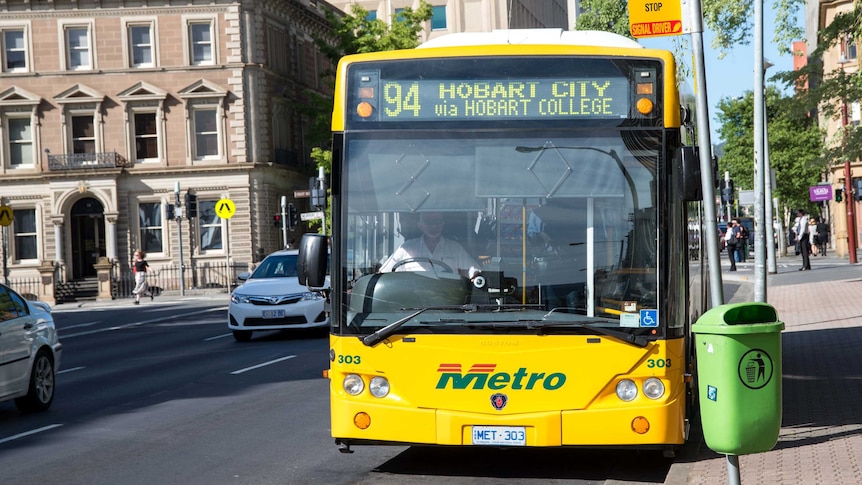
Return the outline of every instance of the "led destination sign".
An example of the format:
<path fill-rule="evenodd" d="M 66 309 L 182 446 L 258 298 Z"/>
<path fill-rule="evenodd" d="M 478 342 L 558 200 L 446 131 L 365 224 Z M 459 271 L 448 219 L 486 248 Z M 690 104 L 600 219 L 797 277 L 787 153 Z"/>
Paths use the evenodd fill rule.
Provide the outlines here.
<path fill-rule="evenodd" d="M 381 79 L 378 71 L 358 71 L 353 79 L 354 106 L 353 119 L 357 121 L 376 121 L 487 120 L 522 120 L 600 118 L 625 118 L 629 116 L 630 82 L 624 77 L 582 77 L 526 79 L 439 80 L 415 79 L 404 80 Z"/>

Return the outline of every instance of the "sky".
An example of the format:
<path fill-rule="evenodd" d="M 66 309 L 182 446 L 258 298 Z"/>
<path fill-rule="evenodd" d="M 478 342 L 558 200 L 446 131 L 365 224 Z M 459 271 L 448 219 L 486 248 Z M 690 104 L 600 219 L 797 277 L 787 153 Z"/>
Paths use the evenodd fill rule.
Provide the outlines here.
<path fill-rule="evenodd" d="M 721 99 L 729 97 L 734 98 L 748 91 L 753 91 L 754 83 L 754 44 L 733 47 L 722 60 L 718 59 L 719 51 L 709 46 L 715 34 L 707 30 L 703 36 L 709 119 L 712 145 L 716 145 L 722 142 L 718 137 L 719 123 L 717 119 L 717 106 Z M 772 20 L 775 15 L 768 6 L 764 10 L 764 43 L 763 47 L 764 57 L 774 64 L 767 72 L 766 79 L 778 72 L 793 70 L 793 60 L 790 54 L 779 54 L 778 46 L 771 43 L 774 30 Z M 671 37 L 639 38 L 640 43 L 646 47 L 673 50 Z M 693 91 L 694 82 L 691 78 L 688 83 Z M 798 23 L 802 25 L 801 12 Z M 690 34 L 682 34 L 691 38 Z"/>

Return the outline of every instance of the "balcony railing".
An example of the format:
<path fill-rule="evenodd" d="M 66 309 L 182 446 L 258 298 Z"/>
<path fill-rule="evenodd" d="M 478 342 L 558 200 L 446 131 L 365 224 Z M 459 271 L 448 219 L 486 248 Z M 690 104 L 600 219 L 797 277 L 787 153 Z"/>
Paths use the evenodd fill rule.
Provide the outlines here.
<path fill-rule="evenodd" d="M 49 170 L 54 171 L 85 170 L 90 169 L 128 167 L 128 161 L 116 152 L 105 152 L 103 153 L 76 153 L 72 154 L 48 155 L 48 164 Z"/>

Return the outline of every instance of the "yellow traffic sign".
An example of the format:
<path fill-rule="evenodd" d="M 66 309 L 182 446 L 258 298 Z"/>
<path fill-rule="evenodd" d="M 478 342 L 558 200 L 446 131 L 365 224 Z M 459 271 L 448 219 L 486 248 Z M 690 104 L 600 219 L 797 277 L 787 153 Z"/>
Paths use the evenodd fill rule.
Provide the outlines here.
<path fill-rule="evenodd" d="M 0 206 L 0 226 L 8 226 L 12 223 L 13 219 L 13 211 L 11 207 L 3 205 L 5 206 Z"/>
<path fill-rule="evenodd" d="M 230 219 L 234 214 L 236 210 L 235 204 L 232 200 L 227 198 L 224 198 L 219 200 L 216 204 L 215 208 L 216 214 L 220 217 L 224 219 Z"/>
<path fill-rule="evenodd" d="M 629 0 L 628 5 L 630 25 L 630 31 L 633 37 L 637 38 L 644 37 L 679 35 L 683 33 L 682 16 L 682 0 Z"/>

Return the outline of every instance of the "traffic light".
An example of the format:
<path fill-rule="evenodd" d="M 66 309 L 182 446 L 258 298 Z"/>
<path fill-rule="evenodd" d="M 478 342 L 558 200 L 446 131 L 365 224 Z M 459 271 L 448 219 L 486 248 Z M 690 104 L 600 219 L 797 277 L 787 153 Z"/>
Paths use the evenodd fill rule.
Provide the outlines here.
<path fill-rule="evenodd" d="M 723 204 L 734 204 L 734 187 L 733 180 L 721 180 L 720 185 L 721 199 Z"/>
<path fill-rule="evenodd" d="M 167 204 L 166 207 L 166 216 L 167 220 L 174 220 L 176 217 L 175 205 L 171 204 Z"/>
<path fill-rule="evenodd" d="M 282 216 L 278 214 L 277 214 L 275 215 L 274 216 L 274 226 L 278 228 L 282 228 L 283 227 L 283 223 Z"/>
<path fill-rule="evenodd" d="M 292 231 L 297 228 L 298 222 L 298 215 L 297 210 L 293 203 L 288 204 L 287 217 L 288 228 Z"/>
<path fill-rule="evenodd" d="M 842 202 L 843 200 L 843 189 L 841 188 L 836 188 L 834 194 L 836 203 L 837 202 Z"/>
<path fill-rule="evenodd" d="M 188 219 L 196 218 L 198 214 L 198 210 L 197 199 L 196 194 L 188 192 L 185 195 L 185 199 L 186 215 Z"/>

